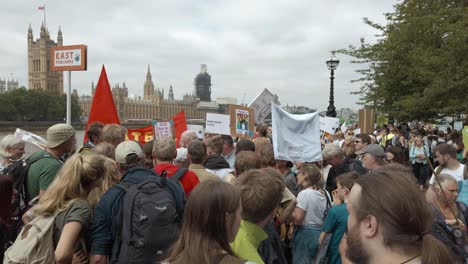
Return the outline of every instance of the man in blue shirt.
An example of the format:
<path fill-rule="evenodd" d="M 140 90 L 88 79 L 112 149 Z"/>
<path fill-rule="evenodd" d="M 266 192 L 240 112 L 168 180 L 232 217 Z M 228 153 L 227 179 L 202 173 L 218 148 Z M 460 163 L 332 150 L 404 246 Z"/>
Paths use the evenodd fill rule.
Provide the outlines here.
<path fill-rule="evenodd" d="M 346 204 L 347 197 L 349 194 L 355 182 L 359 176 L 359 174 L 355 172 L 349 172 L 336 177 L 337 188 L 334 192 L 336 193 L 334 203 L 334 207 L 330 208 L 324 223 L 322 227 L 322 231 L 320 237 L 320 243 L 321 245 L 326 234 L 327 233 L 331 233 L 331 238 L 327 253 L 328 259 L 327 263 L 334 264 L 342 264 L 341 257 L 339 253 L 339 244 L 346 230 L 348 215 Z"/>

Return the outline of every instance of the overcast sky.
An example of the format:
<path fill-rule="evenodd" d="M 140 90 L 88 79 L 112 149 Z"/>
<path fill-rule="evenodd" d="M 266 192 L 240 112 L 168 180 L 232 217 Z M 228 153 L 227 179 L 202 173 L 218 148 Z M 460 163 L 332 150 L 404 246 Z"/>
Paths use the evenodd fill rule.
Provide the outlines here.
<path fill-rule="evenodd" d="M 376 22 L 385 23 L 384 13 L 391 12 L 396 0 L 377 1 L 373 0 L 291 0 L 287 1 L 267 0 L 200 0 L 184 1 L 180 0 L 130 1 L 126 0 L 102 1 L 87 0 L 73 1 L 56 1 L 33 0 L 29 1 L 4 1 L 0 10 L 0 78 L 14 76 L 22 85 L 27 86 L 27 25 L 32 24 L 34 39 L 39 37 L 43 14 L 37 7 L 46 3 L 47 26 L 52 38 L 56 40 L 59 24 L 63 32 L 64 45 L 88 44 L 88 72 L 72 72 L 72 89 L 77 89 L 80 95 L 90 94 L 91 81 L 97 82 L 102 64 L 106 66 L 110 84 L 126 82 L 130 93 L 141 97 L 148 63 L 150 64 L 155 85 L 168 91 L 169 85 L 173 86 L 176 99 L 193 90 L 193 79 L 200 70 L 200 64 L 207 64 L 212 78 L 212 97 L 237 97 L 239 102 L 249 103 L 264 87 L 278 95 L 282 104 L 302 105 L 323 110 L 328 106 L 329 86 L 329 71 L 324 63 L 330 56 L 330 50 L 348 47 L 349 44 L 358 44 L 361 36 L 373 42 L 377 32 L 363 23 L 362 18 L 367 17 Z M 349 63 L 351 58 L 339 55 L 341 62 L 335 74 L 335 104 L 338 109 L 343 107 L 358 109 L 357 97 L 349 93 L 359 88 L 360 84 L 350 84 L 358 75 L 354 72 L 358 66 Z"/>

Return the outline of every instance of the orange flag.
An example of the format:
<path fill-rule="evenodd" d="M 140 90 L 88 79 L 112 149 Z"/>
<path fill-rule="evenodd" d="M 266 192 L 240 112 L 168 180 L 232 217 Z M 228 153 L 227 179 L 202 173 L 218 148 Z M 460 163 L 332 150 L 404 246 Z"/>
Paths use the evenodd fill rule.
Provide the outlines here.
<path fill-rule="evenodd" d="M 92 123 L 97 121 L 106 124 L 120 124 L 119 118 L 116 109 L 113 99 L 112 94 L 106 72 L 104 65 L 103 65 L 100 77 L 96 87 L 95 93 L 93 99 L 89 116 L 85 131 L 87 131 L 88 126 Z M 88 140 L 86 132 L 84 138 L 84 144 Z"/>
<path fill-rule="evenodd" d="M 174 122 L 175 138 L 175 142 L 177 147 L 179 147 L 179 143 L 182 133 L 186 131 L 187 129 L 187 125 L 185 115 L 183 111 L 181 111 L 171 118 Z"/>

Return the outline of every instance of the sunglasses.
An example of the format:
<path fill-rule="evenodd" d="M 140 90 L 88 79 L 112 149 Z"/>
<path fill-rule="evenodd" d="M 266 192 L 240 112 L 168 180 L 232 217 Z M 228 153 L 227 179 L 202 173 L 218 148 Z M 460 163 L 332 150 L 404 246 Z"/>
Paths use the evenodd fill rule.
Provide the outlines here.
<path fill-rule="evenodd" d="M 361 143 L 363 141 L 357 140 L 356 139 L 355 143 Z"/>

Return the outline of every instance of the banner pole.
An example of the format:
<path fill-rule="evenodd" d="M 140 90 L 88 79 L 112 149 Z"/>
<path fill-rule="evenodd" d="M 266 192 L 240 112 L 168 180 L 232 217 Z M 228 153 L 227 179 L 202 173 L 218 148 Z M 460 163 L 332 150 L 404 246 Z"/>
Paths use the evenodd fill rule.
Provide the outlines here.
<path fill-rule="evenodd" d="M 67 102 L 67 110 L 66 108 L 67 116 L 67 124 L 70 125 L 71 125 L 71 71 L 68 71 L 68 85 Z"/>

